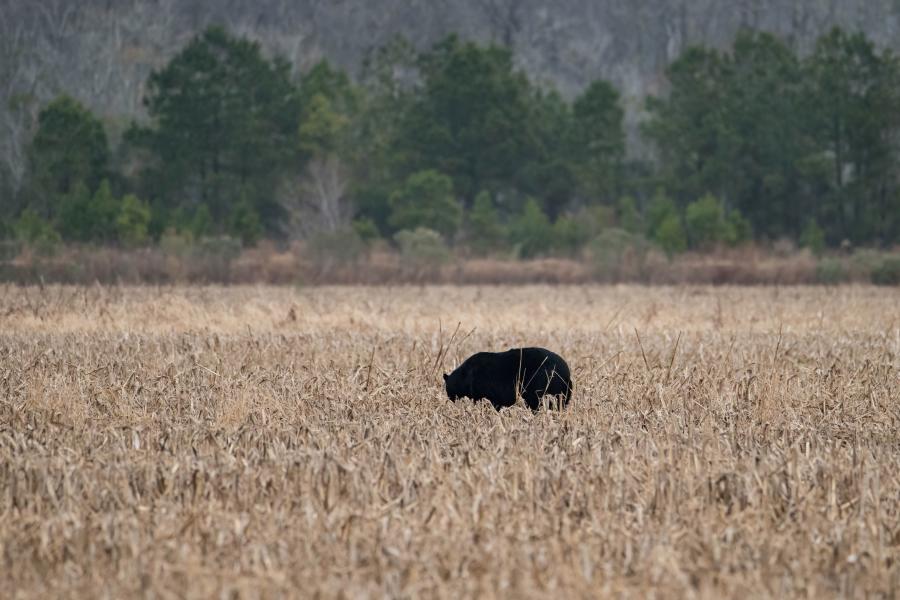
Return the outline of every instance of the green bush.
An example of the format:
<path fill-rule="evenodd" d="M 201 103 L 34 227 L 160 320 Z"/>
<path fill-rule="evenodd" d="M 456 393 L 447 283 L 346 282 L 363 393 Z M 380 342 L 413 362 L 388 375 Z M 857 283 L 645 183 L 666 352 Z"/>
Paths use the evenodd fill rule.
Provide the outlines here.
<path fill-rule="evenodd" d="M 572 256 L 576 255 L 585 245 L 589 240 L 591 236 L 591 224 L 581 215 L 565 215 L 558 218 L 552 227 L 552 242 L 554 247 L 560 252 L 565 255 Z"/>
<path fill-rule="evenodd" d="M 615 278 L 628 268 L 642 270 L 647 254 L 650 248 L 645 238 L 618 228 L 611 228 L 604 231 L 593 240 L 590 245 L 590 252 L 594 267 L 598 275 L 604 278 Z"/>
<path fill-rule="evenodd" d="M 544 213 L 535 199 L 531 198 L 526 202 L 522 214 L 513 221 L 509 230 L 510 242 L 516 249 L 519 256 L 523 258 L 531 258 L 541 254 L 545 254 L 552 248 L 553 242 L 552 236 L 553 232 L 549 219 Z"/>
<path fill-rule="evenodd" d="M 352 227 L 356 234 L 363 243 L 368 246 L 380 238 L 380 232 L 376 224 L 372 219 L 365 217 L 361 217 L 353 221 Z"/>
<path fill-rule="evenodd" d="M 822 284 L 833 285 L 848 281 L 848 274 L 844 265 L 840 260 L 832 258 L 826 258 L 819 261 L 816 266 L 816 281 Z"/>
<path fill-rule="evenodd" d="M 713 196 L 708 194 L 688 205 L 685 211 L 685 222 L 689 244 L 694 248 L 708 248 L 716 243 L 725 239 L 726 235 L 724 212 L 720 202 Z"/>
<path fill-rule="evenodd" d="M 626 196 L 619 199 L 617 210 L 618 223 L 620 228 L 633 234 L 638 234 L 643 228 L 642 220 L 634 198 Z"/>
<path fill-rule="evenodd" d="M 20 255 L 23 245 L 21 241 L 15 240 L 7 239 L 5 240 L 0 240 L 0 262 L 5 262 L 12 261 Z"/>
<path fill-rule="evenodd" d="M 900 256 L 885 256 L 871 273 L 872 284 L 890 286 L 900 285 Z"/>
<path fill-rule="evenodd" d="M 454 196 L 452 179 L 434 170 L 425 170 L 411 175 L 400 188 L 390 196 L 391 213 L 390 224 L 397 229 L 415 230 L 420 227 L 437 231 L 448 239 L 452 237 L 458 229 L 463 215 L 462 207 Z"/>
<path fill-rule="evenodd" d="M 732 246 L 737 245 L 750 240 L 753 236 L 752 225 L 737 209 L 730 211 L 726 220 L 723 241 Z"/>
<path fill-rule="evenodd" d="M 752 237 L 752 227 L 749 221 L 737 210 L 733 210 L 727 213 L 719 200 L 712 195 L 707 194 L 686 207 L 684 220 L 688 243 L 692 248 L 701 249 L 708 249 L 719 243 L 726 243 L 733 246 L 748 240 Z"/>
<path fill-rule="evenodd" d="M 40 217 L 33 211 L 25 209 L 13 227 L 15 231 L 17 239 L 26 244 L 39 254 L 47 256 L 55 253 L 58 249 L 61 241 L 61 237 L 51 224 Z"/>
<path fill-rule="evenodd" d="M 193 253 L 194 249 L 194 238 L 189 231 L 178 232 L 174 227 L 168 227 L 160 237 L 159 245 L 164 254 L 184 258 Z"/>
<path fill-rule="evenodd" d="M 647 208 L 645 224 L 646 224 L 646 234 L 651 238 L 655 238 L 657 232 L 664 222 L 672 217 L 678 218 L 679 214 L 678 210 L 673 200 L 667 196 L 662 189 L 658 189 Z"/>
<path fill-rule="evenodd" d="M 246 201 L 240 201 L 235 205 L 229 221 L 229 232 L 234 236 L 240 239 L 244 246 L 251 247 L 255 245 L 261 237 L 263 232 L 262 224 L 258 212 Z"/>
<path fill-rule="evenodd" d="M 437 266 L 446 262 L 450 257 L 449 250 L 441 235 L 437 232 L 420 226 L 414 230 L 402 230 L 396 233 L 394 238 L 400 249 L 401 257 L 405 264 L 419 268 Z"/>
<path fill-rule="evenodd" d="M 595 205 L 584 208 L 579 214 L 579 218 L 581 218 L 590 225 L 591 232 L 592 236 L 599 235 L 602 231 L 615 226 L 616 216 L 614 208 L 609 206 L 599 205 Z"/>
<path fill-rule="evenodd" d="M 850 266 L 857 279 L 873 279 L 875 271 L 879 269 L 883 261 L 883 257 L 880 252 L 870 249 L 863 248 L 855 250 L 850 258 Z"/>
<path fill-rule="evenodd" d="M 799 241 L 801 246 L 808 249 L 816 255 L 821 255 L 825 248 L 825 233 L 815 220 L 811 218 L 806 222 Z"/>
<path fill-rule="evenodd" d="M 203 237 L 191 245 L 191 253 L 196 256 L 207 259 L 211 259 L 224 261 L 226 264 L 239 257 L 242 251 L 243 247 L 241 240 L 227 236 Z"/>
<path fill-rule="evenodd" d="M 138 246 L 146 243 L 149 239 L 148 230 L 151 218 L 151 210 L 148 204 L 141 202 L 135 195 L 126 195 L 122 200 L 116 222 L 117 236 L 120 242 L 129 246 Z"/>
<path fill-rule="evenodd" d="M 206 204 L 199 204 L 188 222 L 188 227 L 190 231 L 195 238 L 200 238 L 211 234 L 213 226 L 213 220 L 210 210 Z"/>
<path fill-rule="evenodd" d="M 348 264 L 356 261 L 366 252 L 366 243 L 358 233 L 354 226 L 345 226 L 333 232 L 320 232 L 311 237 L 309 241 L 309 249 L 316 260 L 321 263 L 332 262 L 340 264 Z"/>
<path fill-rule="evenodd" d="M 109 182 L 104 180 L 92 196 L 86 186 L 81 183 L 77 184 L 72 192 L 63 201 L 58 219 L 60 234 L 67 240 L 86 243 L 91 242 L 99 243 L 113 241 L 116 237 L 116 220 L 119 213 L 119 201 L 113 196 Z"/>
<path fill-rule="evenodd" d="M 670 257 L 687 249 L 687 237 L 677 208 L 673 200 L 667 196 L 663 190 L 659 188 L 647 208 L 646 229 L 647 235 Z"/>
<path fill-rule="evenodd" d="M 681 221 L 674 212 L 665 217 L 659 224 L 654 232 L 653 239 L 663 250 L 669 258 L 678 253 L 684 252 L 687 248 L 687 239 Z"/>
<path fill-rule="evenodd" d="M 228 236 L 220 236 L 196 238 L 187 230 L 179 231 L 172 227 L 164 231 L 160 238 L 159 245 L 164 254 L 183 259 L 202 260 L 209 270 L 218 269 L 224 273 L 232 261 L 241 255 L 243 245 L 240 239 Z"/>
<path fill-rule="evenodd" d="M 480 253 L 486 253 L 503 245 L 505 232 L 500 222 L 499 214 L 489 193 L 483 190 L 476 197 L 472 208 L 468 216 L 468 230 L 471 247 Z"/>

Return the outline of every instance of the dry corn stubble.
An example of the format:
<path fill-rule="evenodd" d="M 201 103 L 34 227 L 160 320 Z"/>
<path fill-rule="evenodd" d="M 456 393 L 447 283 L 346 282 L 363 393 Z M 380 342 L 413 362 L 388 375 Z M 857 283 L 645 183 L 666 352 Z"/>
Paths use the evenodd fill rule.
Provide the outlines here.
<path fill-rule="evenodd" d="M 0 588 L 17 597 L 339 596 L 536 597 L 558 596 L 763 597 L 888 595 L 900 585 L 900 379 L 900 293 L 874 288 L 427 287 L 423 288 L 68 288 L 0 289 Z M 546 345 L 569 359 L 577 388 L 572 407 L 560 414 L 447 402 L 439 377 L 471 352 L 528 344 Z"/>

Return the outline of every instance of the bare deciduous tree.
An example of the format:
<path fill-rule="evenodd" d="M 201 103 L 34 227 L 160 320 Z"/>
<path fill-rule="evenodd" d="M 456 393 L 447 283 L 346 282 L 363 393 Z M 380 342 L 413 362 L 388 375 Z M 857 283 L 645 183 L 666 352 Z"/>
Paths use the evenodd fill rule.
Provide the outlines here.
<path fill-rule="evenodd" d="M 349 176 L 344 165 L 338 157 L 331 155 L 312 158 L 303 176 L 282 191 L 282 205 L 290 216 L 290 234 L 295 235 L 305 235 L 322 232 L 332 233 L 349 224 L 352 216 L 352 209 L 346 196 L 349 182 Z"/>
<path fill-rule="evenodd" d="M 487 16 L 495 35 L 505 47 L 512 48 L 516 34 L 522 29 L 522 11 L 525 0 L 479 0 L 479 4 Z"/>
<path fill-rule="evenodd" d="M 27 164 L 25 149 L 27 134 L 36 116 L 37 105 L 35 98 L 40 70 L 29 47 L 28 21 L 24 19 L 12 19 L 8 11 L 10 7 L 5 7 L 4 11 L 0 12 L 0 133 L 0 151 L 5 169 L 9 174 L 13 188 L 18 190 L 24 178 Z"/>

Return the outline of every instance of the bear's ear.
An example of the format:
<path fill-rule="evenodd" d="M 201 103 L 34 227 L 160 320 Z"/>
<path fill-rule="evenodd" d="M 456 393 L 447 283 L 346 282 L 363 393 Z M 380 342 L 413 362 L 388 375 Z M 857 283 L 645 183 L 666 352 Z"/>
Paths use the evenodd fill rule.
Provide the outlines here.
<path fill-rule="evenodd" d="M 447 381 L 449 377 L 448 374 L 444 373 L 443 376 L 444 381 Z"/>

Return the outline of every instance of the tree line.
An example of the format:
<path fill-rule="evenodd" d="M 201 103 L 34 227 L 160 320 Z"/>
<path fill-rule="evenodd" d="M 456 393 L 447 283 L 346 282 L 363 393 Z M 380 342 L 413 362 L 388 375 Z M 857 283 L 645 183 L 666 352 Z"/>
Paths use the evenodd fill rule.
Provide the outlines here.
<path fill-rule="evenodd" d="M 791 239 L 814 250 L 848 243 L 884 247 L 898 241 L 900 210 L 898 135 L 900 131 L 900 63 L 890 51 L 880 51 L 865 36 L 836 29 L 820 38 L 811 54 L 801 57 L 782 40 L 767 33 L 743 31 L 727 51 L 690 46 L 667 68 L 668 93 L 646 99 L 640 134 L 652 149 L 652 158 L 636 159 L 626 155 L 623 100 L 611 83 L 597 79 L 570 101 L 516 69 L 510 50 L 449 37 L 423 52 L 399 38 L 369 54 L 356 81 L 324 60 L 297 78 L 286 60 L 266 57 L 257 43 L 212 26 L 195 38 L 165 66 L 148 77 L 145 96 L 146 119 L 132 123 L 114 146 L 102 121 L 74 99 L 61 95 L 41 110 L 29 147 L 27 181 L 0 213 L 0 235 L 42 245 L 62 241 L 140 246 L 173 236 L 191 239 L 231 236 L 250 246 L 262 238 L 302 238 L 339 253 L 383 237 L 397 244 L 458 245 L 475 253 L 514 252 L 520 257 L 577 253 L 597 237 L 651 241 L 669 254 L 755 240 Z"/>

